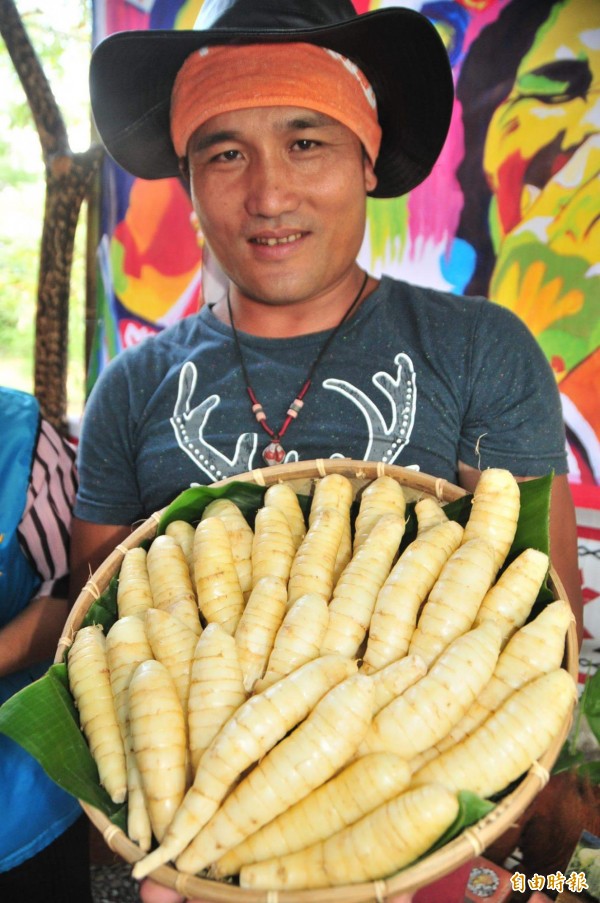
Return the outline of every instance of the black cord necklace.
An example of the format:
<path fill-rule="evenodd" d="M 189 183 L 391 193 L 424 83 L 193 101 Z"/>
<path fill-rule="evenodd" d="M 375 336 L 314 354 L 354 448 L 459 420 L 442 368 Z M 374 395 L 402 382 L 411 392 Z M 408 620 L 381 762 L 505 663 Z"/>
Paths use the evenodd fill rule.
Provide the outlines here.
<path fill-rule="evenodd" d="M 227 292 L 227 304 L 230 323 L 238 356 L 248 395 L 250 399 L 252 411 L 257 421 L 269 436 L 271 440 L 262 453 L 263 460 L 269 465 L 279 464 L 285 459 L 285 452 L 280 441 L 290 425 L 297 417 L 304 403 L 304 398 L 310 387 L 314 372 L 341 328 L 351 315 L 360 301 L 368 280 L 368 273 L 365 273 L 360 289 L 353 301 L 338 324 L 327 338 L 310 367 L 307 377 L 297 395 L 288 409 L 284 420 L 279 430 L 275 431 L 269 426 L 263 407 L 258 400 L 250 383 L 237 331 L 234 323 L 229 292 Z"/>

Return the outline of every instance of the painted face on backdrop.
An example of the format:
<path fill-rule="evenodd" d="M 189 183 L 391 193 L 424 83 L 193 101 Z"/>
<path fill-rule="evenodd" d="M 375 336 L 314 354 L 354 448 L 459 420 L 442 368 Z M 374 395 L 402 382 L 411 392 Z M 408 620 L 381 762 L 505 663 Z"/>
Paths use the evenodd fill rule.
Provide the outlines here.
<path fill-rule="evenodd" d="M 560 380 L 596 348 L 599 336 L 589 335 L 591 309 L 600 290 L 600 274 L 597 268 L 600 226 L 597 214 L 600 197 L 600 22 L 598 0 L 567 0 L 552 5 L 547 19 L 537 32 L 531 48 L 521 61 L 510 96 L 497 108 L 490 125 L 485 148 L 484 166 L 493 194 L 491 226 L 497 259 L 490 286 L 491 297 L 518 312 L 539 339 Z"/>
<path fill-rule="evenodd" d="M 364 157 L 359 138 L 344 125 L 323 114 L 297 107 L 264 107 L 219 114 L 201 126 L 190 139 L 188 151 L 192 199 L 206 242 L 227 275 L 246 297 L 274 305 L 309 301 L 340 286 L 352 269 L 364 235 L 366 211 L 366 192 L 374 189 L 376 182 L 371 164 Z"/>
<path fill-rule="evenodd" d="M 498 235 L 500 239 L 515 228 L 534 203 L 540 191 L 600 129 L 600 11 L 597 0 L 569 0 L 554 5 L 547 21 L 538 31 L 533 46 L 522 60 L 510 95 L 497 109 L 490 126 L 485 151 L 484 166 L 498 200 L 497 215 Z M 590 177 L 598 173 L 598 160 L 595 169 L 589 168 Z"/>
<path fill-rule="evenodd" d="M 547 19 L 538 29 L 530 49 L 521 60 L 510 95 L 497 109 L 489 127 L 483 165 L 493 194 L 489 224 L 496 254 L 488 295 L 513 311 L 529 326 L 552 366 L 560 388 L 568 439 L 569 467 L 575 482 L 597 483 L 598 441 L 600 434 L 600 409 L 596 400 L 600 376 L 600 267 L 597 260 L 600 241 L 600 21 L 598 0 L 562 0 L 549 6 Z"/>

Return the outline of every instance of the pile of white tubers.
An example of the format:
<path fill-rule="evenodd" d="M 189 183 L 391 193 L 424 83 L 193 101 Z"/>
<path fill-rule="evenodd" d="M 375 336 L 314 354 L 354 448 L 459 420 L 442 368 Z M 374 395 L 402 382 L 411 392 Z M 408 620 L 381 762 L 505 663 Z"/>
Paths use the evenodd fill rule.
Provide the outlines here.
<path fill-rule="evenodd" d="M 145 854 L 132 869 L 138 879 L 169 861 L 182 872 L 220 878 L 237 875 L 240 886 L 273 890 L 308 889 L 386 878 L 427 852 L 457 818 L 461 789 L 487 798 L 502 791 L 546 751 L 568 718 L 576 697 L 573 678 L 562 666 L 566 634 L 573 616 L 566 600 L 551 601 L 533 620 L 529 617 L 549 568 L 548 556 L 528 548 L 501 571 L 517 530 L 520 500 L 518 484 L 506 470 L 488 469 L 480 476 L 466 528 L 447 518 L 442 506 L 429 496 L 415 503 L 418 534 L 399 554 L 406 521 L 403 487 L 386 475 L 365 486 L 352 524 L 353 485 L 347 477 L 331 473 L 316 482 L 307 525 L 296 495 L 285 481 L 269 487 L 252 529 L 238 507 L 226 498 L 210 501 L 197 526 L 176 520 L 145 549 L 126 551 L 118 582 L 118 619 L 106 634 L 96 625 L 79 629 L 67 659 L 70 685 L 102 784 L 115 802 L 128 802 L 128 835 Z"/>

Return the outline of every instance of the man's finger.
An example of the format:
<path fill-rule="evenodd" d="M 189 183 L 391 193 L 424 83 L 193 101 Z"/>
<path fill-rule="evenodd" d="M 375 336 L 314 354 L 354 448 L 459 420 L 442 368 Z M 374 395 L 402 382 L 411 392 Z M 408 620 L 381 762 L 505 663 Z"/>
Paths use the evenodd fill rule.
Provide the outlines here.
<path fill-rule="evenodd" d="M 185 898 L 176 891 L 157 884 L 150 879 L 145 879 L 140 884 L 140 900 L 144 903 L 184 903 Z"/>

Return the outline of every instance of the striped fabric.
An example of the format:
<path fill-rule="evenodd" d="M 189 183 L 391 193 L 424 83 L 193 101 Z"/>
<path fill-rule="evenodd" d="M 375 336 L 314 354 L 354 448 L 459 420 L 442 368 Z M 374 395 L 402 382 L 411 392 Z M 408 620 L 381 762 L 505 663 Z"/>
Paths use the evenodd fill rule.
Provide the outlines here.
<path fill-rule="evenodd" d="M 18 532 L 21 546 L 42 580 L 37 596 L 51 595 L 59 590 L 57 584 L 68 574 L 69 536 L 73 506 L 77 484 L 74 449 L 49 423 L 42 419 L 33 461 L 30 484 L 24 512 Z M 64 597 L 65 591 L 61 586 L 59 594 Z"/>

